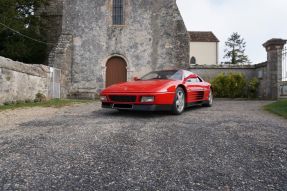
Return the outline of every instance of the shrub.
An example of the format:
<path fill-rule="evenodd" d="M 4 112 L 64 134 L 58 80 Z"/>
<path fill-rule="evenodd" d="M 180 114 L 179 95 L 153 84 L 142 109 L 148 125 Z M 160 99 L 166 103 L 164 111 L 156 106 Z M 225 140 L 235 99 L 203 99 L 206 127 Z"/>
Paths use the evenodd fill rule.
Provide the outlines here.
<path fill-rule="evenodd" d="M 26 98 L 25 103 L 31 103 L 34 102 L 30 99 L 27 99 Z"/>
<path fill-rule="evenodd" d="M 214 78 L 211 82 L 214 89 L 214 95 L 217 97 L 228 97 L 228 91 L 226 87 L 230 86 L 229 85 L 228 78 L 227 80 L 226 76 L 222 73 L 220 74 Z"/>
<path fill-rule="evenodd" d="M 225 98 L 246 98 L 244 97 L 252 98 L 250 97 L 255 98 L 257 95 L 257 91 L 259 84 L 259 80 L 255 78 L 249 81 L 248 81 L 242 73 L 230 73 L 226 75 L 223 73 L 221 73 L 213 79 L 211 83 L 214 89 L 214 94 L 216 97 Z"/>
<path fill-rule="evenodd" d="M 10 106 L 14 105 L 18 102 L 14 101 L 6 101 L 8 102 L 4 102 L 3 105 Z"/>
<path fill-rule="evenodd" d="M 34 101 L 35 102 L 43 102 L 47 101 L 47 99 L 45 95 L 39 92 L 40 93 L 37 93 L 35 97 L 36 97 Z"/>
<path fill-rule="evenodd" d="M 10 101 L 11 102 L 8 101 L 6 102 L 4 102 L 3 105 L 8 106 L 12 105 L 14 104 Z"/>
<path fill-rule="evenodd" d="M 251 79 L 248 83 L 248 88 L 247 86 L 248 90 L 247 92 L 248 94 L 248 98 L 256 98 L 258 95 L 258 90 L 260 83 L 258 79 L 256 78 Z"/>
<path fill-rule="evenodd" d="M 25 102 L 26 101 L 18 100 L 16 102 L 17 105 L 24 104 Z"/>
<path fill-rule="evenodd" d="M 245 94 L 246 80 L 244 75 L 239 73 L 235 74 L 230 73 L 232 74 L 227 75 L 227 78 L 229 82 L 229 91 L 228 93 L 229 97 L 234 98 L 245 97 Z"/>

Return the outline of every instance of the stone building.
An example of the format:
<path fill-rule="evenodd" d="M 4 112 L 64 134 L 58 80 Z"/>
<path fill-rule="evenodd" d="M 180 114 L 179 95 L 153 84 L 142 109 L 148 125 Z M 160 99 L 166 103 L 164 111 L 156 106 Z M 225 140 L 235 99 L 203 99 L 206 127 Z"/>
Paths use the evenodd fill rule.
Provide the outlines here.
<path fill-rule="evenodd" d="M 101 89 L 115 83 L 130 80 L 136 76 L 140 76 L 147 72 L 154 70 L 177 68 L 188 68 L 189 64 L 189 36 L 179 11 L 175 0 L 83 0 L 50 0 L 49 6 L 43 7 L 41 15 L 48 20 L 48 40 L 55 43 L 49 56 L 49 65 L 62 70 L 61 92 L 61 96 L 76 95 L 82 97 L 92 97 L 99 93 Z"/>

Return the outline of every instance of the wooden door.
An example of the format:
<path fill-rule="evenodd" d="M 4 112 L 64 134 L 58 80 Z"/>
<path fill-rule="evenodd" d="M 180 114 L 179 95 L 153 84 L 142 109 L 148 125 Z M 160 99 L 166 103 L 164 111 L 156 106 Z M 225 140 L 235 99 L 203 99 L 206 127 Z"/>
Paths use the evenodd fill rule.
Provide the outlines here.
<path fill-rule="evenodd" d="M 115 84 L 128 81 L 127 80 L 127 65 L 124 59 L 123 59 L 119 57 L 111 57 L 113 58 L 109 59 L 106 65 L 106 87 L 108 87 L 114 84 Z"/>

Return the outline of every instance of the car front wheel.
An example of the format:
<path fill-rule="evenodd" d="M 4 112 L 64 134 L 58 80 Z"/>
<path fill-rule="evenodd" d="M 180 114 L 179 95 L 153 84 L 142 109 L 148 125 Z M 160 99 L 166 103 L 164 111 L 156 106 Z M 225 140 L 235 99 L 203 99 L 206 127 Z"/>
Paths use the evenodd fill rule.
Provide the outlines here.
<path fill-rule="evenodd" d="M 185 94 L 184 90 L 180 87 L 178 88 L 177 88 L 174 102 L 173 107 L 173 111 L 172 109 L 173 114 L 178 115 L 179 115 L 184 111 L 185 107 Z"/>

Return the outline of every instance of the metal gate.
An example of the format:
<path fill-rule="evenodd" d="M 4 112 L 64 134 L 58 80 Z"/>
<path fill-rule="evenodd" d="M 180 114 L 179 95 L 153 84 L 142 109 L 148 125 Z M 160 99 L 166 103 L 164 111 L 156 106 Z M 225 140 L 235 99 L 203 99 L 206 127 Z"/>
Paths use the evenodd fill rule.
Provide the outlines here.
<path fill-rule="evenodd" d="M 282 52 L 282 81 L 287 81 L 287 46 L 285 46 Z"/>
<path fill-rule="evenodd" d="M 50 82 L 49 93 L 49 97 L 53 99 L 60 98 L 61 98 L 60 91 L 61 91 L 60 87 L 61 77 L 61 70 L 59 69 L 54 68 L 50 68 Z"/>
<path fill-rule="evenodd" d="M 287 47 L 286 45 L 283 49 L 282 54 L 282 82 L 281 80 L 279 87 L 280 85 L 280 91 L 279 98 L 287 98 Z"/>

